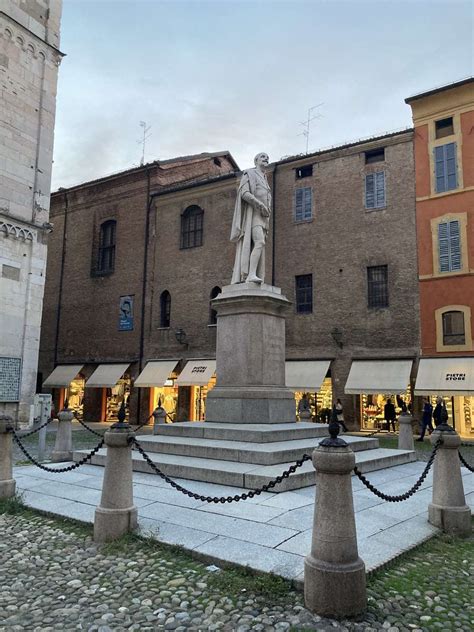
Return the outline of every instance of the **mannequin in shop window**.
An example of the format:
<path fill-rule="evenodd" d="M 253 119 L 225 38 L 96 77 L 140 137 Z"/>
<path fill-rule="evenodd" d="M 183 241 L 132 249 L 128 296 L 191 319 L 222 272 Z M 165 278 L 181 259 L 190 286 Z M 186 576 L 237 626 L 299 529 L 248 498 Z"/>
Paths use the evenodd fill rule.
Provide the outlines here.
<path fill-rule="evenodd" d="M 311 414 L 311 409 L 307 394 L 304 392 L 298 404 L 298 415 L 300 420 L 311 420 L 312 415 Z"/>

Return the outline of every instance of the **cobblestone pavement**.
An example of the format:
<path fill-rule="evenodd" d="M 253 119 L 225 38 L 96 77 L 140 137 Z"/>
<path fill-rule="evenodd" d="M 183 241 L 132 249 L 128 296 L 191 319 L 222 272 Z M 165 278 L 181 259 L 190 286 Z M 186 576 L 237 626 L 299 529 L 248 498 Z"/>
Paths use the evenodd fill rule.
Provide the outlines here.
<path fill-rule="evenodd" d="M 368 582 L 369 608 L 362 620 L 338 622 L 312 615 L 304 608 L 302 595 L 294 590 L 283 579 L 250 575 L 236 570 L 214 570 L 178 550 L 131 536 L 113 544 L 99 547 L 92 542 L 90 528 L 20 510 L 16 515 L 0 513 L 0 587 L 0 631 L 10 632 L 23 631 L 41 632 L 83 630 L 90 632 L 175 630 L 179 632 L 218 630 L 244 632 L 250 629 L 271 632 L 290 630 L 339 631 L 394 632 L 441 630 L 473 631 L 474 627 L 474 539 L 453 540 L 443 537 L 425 544 L 385 571 L 380 571 Z M 0 505 L 1 513 L 8 503 Z"/>

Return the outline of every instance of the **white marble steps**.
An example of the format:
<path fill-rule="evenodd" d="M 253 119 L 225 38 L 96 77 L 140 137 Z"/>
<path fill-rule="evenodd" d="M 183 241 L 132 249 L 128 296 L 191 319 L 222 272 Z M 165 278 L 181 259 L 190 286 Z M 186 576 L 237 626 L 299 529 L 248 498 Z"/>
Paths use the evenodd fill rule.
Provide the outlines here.
<path fill-rule="evenodd" d="M 302 439 L 314 437 L 323 437 L 328 436 L 328 425 L 308 422 L 301 422 L 263 425 L 264 424 L 238 424 L 207 422 L 178 422 L 180 423 L 164 424 L 159 426 L 159 436 L 175 436 L 214 439 L 224 439 L 230 441 L 244 441 L 254 443 L 285 441 L 292 439 Z"/>
<path fill-rule="evenodd" d="M 281 463 L 273 465 L 263 465 L 222 460 L 199 458 L 172 454 L 154 453 L 149 452 L 150 459 L 165 473 L 174 478 L 182 478 L 250 489 L 255 489 L 267 483 L 288 468 L 292 463 Z M 357 466 L 363 472 L 368 472 L 417 460 L 414 451 L 404 451 L 378 448 L 369 450 L 363 450 L 355 453 Z M 287 479 L 273 489 L 273 491 L 287 491 L 309 486 L 314 484 L 314 469 L 312 463 L 308 461 Z M 151 469 L 138 452 L 132 452 L 133 466 L 133 471 L 150 473 Z M 101 449 L 91 460 L 91 464 L 105 466 L 106 449 Z M 88 451 L 74 451 L 73 460 L 78 462 Z"/>
<path fill-rule="evenodd" d="M 321 440 L 320 436 L 303 439 L 291 439 L 261 443 L 252 443 L 248 441 L 235 441 L 224 439 L 212 439 L 196 437 L 156 435 L 158 436 L 144 436 L 138 437 L 141 445 L 147 453 L 171 454 L 196 458 L 212 459 L 259 465 L 271 465 L 295 461 L 305 454 L 310 454 Z M 360 437 L 344 436 L 345 439 L 354 452 L 379 448 L 378 439 Z"/>

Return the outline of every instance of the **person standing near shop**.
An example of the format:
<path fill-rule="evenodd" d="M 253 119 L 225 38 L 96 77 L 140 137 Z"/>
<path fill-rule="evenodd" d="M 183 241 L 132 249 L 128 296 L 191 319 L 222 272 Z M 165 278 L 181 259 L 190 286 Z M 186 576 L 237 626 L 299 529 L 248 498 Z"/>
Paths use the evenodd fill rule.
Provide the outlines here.
<path fill-rule="evenodd" d="M 430 435 L 434 429 L 432 423 L 433 411 L 433 407 L 430 402 L 429 398 L 426 398 L 424 405 L 422 416 L 421 431 L 420 437 L 416 441 L 423 441 L 426 430 L 428 429 Z"/>
<path fill-rule="evenodd" d="M 384 418 L 387 423 L 387 431 L 390 432 L 390 424 L 392 424 L 393 432 L 396 432 L 395 425 L 396 418 L 396 414 L 395 407 L 390 398 L 389 398 L 386 403 L 384 407 Z"/>
<path fill-rule="evenodd" d="M 335 405 L 335 411 L 337 416 L 337 420 L 340 425 L 341 425 L 344 432 L 347 432 L 348 430 L 345 424 L 344 419 L 343 410 L 343 406 L 340 399 L 337 399 L 337 401 Z"/>
<path fill-rule="evenodd" d="M 440 396 L 438 396 L 436 402 L 437 400 L 436 406 L 433 413 L 433 417 L 436 427 L 445 422 L 447 423 L 449 417 L 443 398 Z"/>

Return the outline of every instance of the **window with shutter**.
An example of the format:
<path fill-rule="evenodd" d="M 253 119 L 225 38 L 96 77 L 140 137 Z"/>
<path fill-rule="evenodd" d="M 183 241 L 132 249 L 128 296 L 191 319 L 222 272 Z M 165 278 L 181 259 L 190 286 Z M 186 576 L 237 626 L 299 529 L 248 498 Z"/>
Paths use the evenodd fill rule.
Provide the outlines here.
<path fill-rule="evenodd" d="M 312 189 L 309 187 L 305 187 L 303 188 L 299 188 L 295 190 L 295 212 L 294 216 L 296 222 L 301 221 L 308 220 L 312 218 Z"/>
<path fill-rule="evenodd" d="M 465 338 L 465 333 L 464 314 L 460 311 L 451 311 L 443 313 L 442 317 L 443 331 L 443 345 L 447 346 L 454 345 L 464 345 L 466 341 Z"/>
<path fill-rule="evenodd" d="M 437 146 L 434 150 L 435 170 L 436 192 L 439 193 L 449 191 L 457 188 L 457 175 L 456 152 L 456 143 L 448 143 L 448 144 Z"/>
<path fill-rule="evenodd" d="M 367 209 L 373 209 L 382 208 L 386 206 L 385 185 L 385 171 L 381 171 L 365 175 L 365 200 Z"/>
<path fill-rule="evenodd" d="M 458 220 L 453 220 L 438 224 L 438 241 L 439 263 L 439 272 L 447 272 L 461 270 L 462 266 L 461 241 L 460 234 L 460 224 Z"/>

